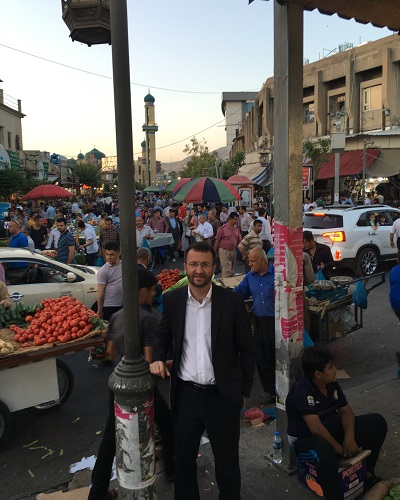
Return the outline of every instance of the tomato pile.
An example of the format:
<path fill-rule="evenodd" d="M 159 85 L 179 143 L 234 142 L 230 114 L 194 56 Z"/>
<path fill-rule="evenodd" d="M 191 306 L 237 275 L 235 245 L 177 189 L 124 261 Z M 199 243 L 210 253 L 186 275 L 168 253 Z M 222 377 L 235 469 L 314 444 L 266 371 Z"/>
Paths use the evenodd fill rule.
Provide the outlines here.
<path fill-rule="evenodd" d="M 162 290 L 165 290 L 179 281 L 181 277 L 180 278 L 180 273 L 179 269 L 174 269 L 170 270 L 164 269 L 161 273 L 156 276 L 157 280 L 159 281 L 162 286 Z"/>
<path fill-rule="evenodd" d="M 54 299 L 44 299 L 40 302 L 42 307 L 37 307 L 34 315 L 28 315 L 25 319 L 29 325 L 26 330 L 14 324 L 10 325 L 10 329 L 15 333 L 14 340 L 23 344 L 22 347 L 41 346 L 47 343 L 59 342 L 64 343 L 80 338 L 87 334 L 94 329 L 93 319 L 99 317 L 92 310 L 88 310 L 83 304 L 73 297 L 63 297 Z"/>

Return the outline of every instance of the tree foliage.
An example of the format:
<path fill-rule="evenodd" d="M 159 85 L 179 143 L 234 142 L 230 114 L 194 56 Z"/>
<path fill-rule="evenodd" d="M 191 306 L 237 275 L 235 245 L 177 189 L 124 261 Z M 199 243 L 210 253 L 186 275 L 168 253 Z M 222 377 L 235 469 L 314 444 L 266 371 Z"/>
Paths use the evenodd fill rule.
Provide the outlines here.
<path fill-rule="evenodd" d="M 314 180 L 318 178 L 318 175 L 324 163 L 327 163 L 329 160 L 329 156 L 328 154 L 331 150 L 331 144 L 329 139 L 323 138 L 319 138 L 315 141 L 308 139 L 303 142 L 303 152 L 306 157 L 310 158 L 311 162 L 314 166 Z"/>
<path fill-rule="evenodd" d="M 180 172 L 180 177 L 195 177 L 210 176 L 215 177 L 216 173 L 215 168 L 215 164 L 218 157 L 216 152 L 209 153 L 206 141 L 203 138 L 200 142 L 195 136 L 190 139 L 191 144 L 187 144 L 182 152 L 191 155 L 191 159 L 187 164 L 186 168 Z"/>
<path fill-rule="evenodd" d="M 0 170 L 0 197 L 7 199 L 10 199 L 11 194 L 16 193 L 23 195 L 35 187 L 42 185 L 44 181 L 38 180 L 34 177 L 30 171 L 25 172 L 21 170 L 15 169 L 7 169 L 5 170 Z"/>
<path fill-rule="evenodd" d="M 237 175 L 239 170 L 245 163 L 245 159 L 246 157 L 245 152 L 238 152 L 230 159 L 222 163 L 222 178 L 226 180 L 232 176 Z"/>
<path fill-rule="evenodd" d="M 96 189 L 101 182 L 101 166 L 96 165 L 88 162 L 81 162 L 83 163 L 78 163 L 73 166 L 73 174 L 79 178 L 79 183 L 88 185 Z"/>

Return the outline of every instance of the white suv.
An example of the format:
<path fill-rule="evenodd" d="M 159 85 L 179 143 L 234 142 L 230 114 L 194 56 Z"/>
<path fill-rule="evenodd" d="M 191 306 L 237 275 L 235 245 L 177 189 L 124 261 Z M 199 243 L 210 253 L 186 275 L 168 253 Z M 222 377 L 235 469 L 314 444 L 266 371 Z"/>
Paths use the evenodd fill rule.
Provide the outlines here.
<path fill-rule="evenodd" d="M 376 271 L 379 261 L 396 260 L 397 248 L 390 247 L 390 233 L 393 222 L 400 216 L 400 210 L 384 205 L 359 206 L 337 205 L 332 205 L 321 209 L 317 208 L 310 212 L 306 212 L 303 217 L 303 229 L 313 232 L 315 241 L 325 244 L 330 247 L 336 268 L 341 267 L 352 268 L 358 276 L 372 275 Z M 367 215 L 371 213 L 376 214 L 375 220 L 380 223 L 375 231 L 370 224 Z"/>

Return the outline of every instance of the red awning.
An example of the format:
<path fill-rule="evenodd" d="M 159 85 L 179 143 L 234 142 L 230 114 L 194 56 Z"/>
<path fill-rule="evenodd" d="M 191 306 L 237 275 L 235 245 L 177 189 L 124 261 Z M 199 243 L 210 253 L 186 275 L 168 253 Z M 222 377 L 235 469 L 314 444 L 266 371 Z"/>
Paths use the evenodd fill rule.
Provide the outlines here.
<path fill-rule="evenodd" d="M 363 150 L 354 150 L 350 151 L 346 151 L 340 154 L 340 168 L 339 173 L 340 177 L 352 176 L 361 173 L 363 169 Z M 335 172 L 335 154 L 329 154 L 329 161 L 323 165 L 317 177 L 317 180 L 329 179 L 334 178 Z M 373 163 L 380 153 L 380 149 L 366 149 L 366 165 L 367 169 Z"/>

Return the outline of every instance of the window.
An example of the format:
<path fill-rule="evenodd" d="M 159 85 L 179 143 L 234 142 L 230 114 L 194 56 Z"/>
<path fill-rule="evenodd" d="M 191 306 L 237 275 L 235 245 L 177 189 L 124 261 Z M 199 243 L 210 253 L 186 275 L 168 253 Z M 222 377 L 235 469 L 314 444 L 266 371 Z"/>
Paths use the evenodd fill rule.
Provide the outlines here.
<path fill-rule="evenodd" d="M 382 108 L 382 85 L 377 85 L 363 89 L 363 111 L 368 111 Z"/>
<path fill-rule="evenodd" d="M 314 102 L 310 102 L 303 105 L 304 111 L 304 123 L 309 123 L 314 122 Z"/>
<path fill-rule="evenodd" d="M 343 216 L 339 215 L 329 214 L 319 215 L 311 212 L 310 214 L 306 213 L 303 218 L 303 223 L 304 229 L 328 229 L 339 228 L 343 227 Z"/>
<path fill-rule="evenodd" d="M 8 148 L 11 149 L 12 147 L 11 132 L 8 132 Z"/>
<path fill-rule="evenodd" d="M 329 97 L 329 112 L 331 116 L 332 117 L 336 118 L 336 113 L 344 113 L 345 111 L 345 94 L 340 94 Z"/>
<path fill-rule="evenodd" d="M 15 137 L 15 150 L 18 151 L 21 149 L 20 141 L 20 137 L 21 136 L 17 135 Z"/>

